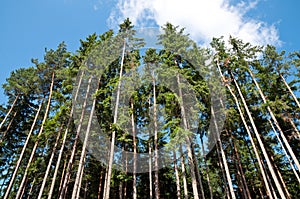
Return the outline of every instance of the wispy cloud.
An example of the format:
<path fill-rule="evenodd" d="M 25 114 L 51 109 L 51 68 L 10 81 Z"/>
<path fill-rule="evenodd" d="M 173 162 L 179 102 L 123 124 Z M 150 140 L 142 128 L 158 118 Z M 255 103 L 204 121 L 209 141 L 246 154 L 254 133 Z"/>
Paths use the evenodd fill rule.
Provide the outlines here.
<path fill-rule="evenodd" d="M 209 43 L 213 37 L 218 37 L 223 36 L 227 37 L 230 35 L 235 36 L 253 44 L 262 45 L 268 44 L 279 45 L 280 41 L 278 31 L 274 24 L 269 24 L 254 18 L 250 18 L 246 15 L 249 11 L 257 6 L 258 1 L 240 1 L 234 4 L 232 0 L 164 0 L 118 0 L 116 7 L 111 13 L 109 20 L 109 24 L 114 25 L 120 23 L 128 16 L 137 27 L 153 26 L 153 24 L 161 26 L 168 22 L 170 22 L 175 25 L 179 25 L 186 28 L 191 37 L 196 40 L 203 43 Z"/>

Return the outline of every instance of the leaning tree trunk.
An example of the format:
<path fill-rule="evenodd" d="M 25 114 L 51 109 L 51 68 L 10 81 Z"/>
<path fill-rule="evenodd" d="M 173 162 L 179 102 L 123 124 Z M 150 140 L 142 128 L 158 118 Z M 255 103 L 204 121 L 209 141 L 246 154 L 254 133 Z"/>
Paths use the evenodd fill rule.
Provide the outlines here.
<path fill-rule="evenodd" d="M 187 135 L 185 138 L 188 155 L 188 160 L 190 167 L 190 171 L 192 182 L 192 186 L 194 199 L 199 199 L 198 192 L 197 182 L 195 172 L 195 165 L 193 160 L 193 156 L 191 146 L 190 138 Z M 177 84 L 179 88 L 179 97 L 181 101 L 180 107 L 181 109 L 181 114 L 183 119 L 184 129 L 186 132 L 188 129 L 188 125 L 184 107 L 183 102 L 183 96 L 182 91 L 180 85 L 180 78 L 178 73 L 177 75 Z"/>
<path fill-rule="evenodd" d="M 176 180 L 176 185 L 177 195 L 177 199 L 181 199 L 181 195 L 180 191 L 181 193 L 180 186 L 180 181 L 178 168 L 177 163 L 176 153 L 177 152 L 173 151 L 174 164 L 174 168 Z"/>
<path fill-rule="evenodd" d="M 114 129 L 111 136 L 111 142 L 109 158 L 108 169 L 107 173 L 107 177 L 105 181 L 104 195 L 104 199 L 109 199 L 110 191 L 110 187 L 112 171 L 112 167 L 114 158 L 114 149 L 115 145 L 116 133 Z M 124 39 L 122 55 L 120 71 L 119 76 L 119 80 L 117 88 L 116 104 L 114 112 L 114 116 L 113 123 L 116 124 L 117 122 L 118 110 L 120 94 L 121 84 L 125 56 L 126 41 L 125 37 Z"/>
<path fill-rule="evenodd" d="M 71 175 L 71 170 L 73 165 L 73 161 L 74 159 L 78 141 L 79 139 L 79 135 L 81 130 L 86 108 L 87 104 L 87 99 L 89 95 L 90 91 L 91 82 L 92 78 L 90 76 L 88 83 L 86 93 L 84 100 L 84 102 L 82 108 L 80 119 L 77 127 L 75 139 L 69 161 L 68 162 L 68 163 L 62 186 L 60 192 L 60 199 L 64 199 L 67 191 L 67 186 L 69 179 Z M 65 136 L 66 138 L 67 131 L 66 129 Z M 79 87 L 78 88 L 79 90 Z"/>
<path fill-rule="evenodd" d="M 265 148 L 263 143 L 261 139 L 255 124 L 252 116 L 248 108 L 248 106 L 245 100 L 238 84 L 234 76 L 230 70 L 229 72 L 230 74 L 232 79 L 233 79 L 235 85 L 241 98 L 245 109 L 249 118 L 258 142 L 260 146 L 271 174 L 276 186 L 281 197 L 281 198 L 285 199 L 286 198 L 281 186 L 274 171 L 273 167 L 271 163 L 268 155 Z"/>
<path fill-rule="evenodd" d="M 298 160 L 295 155 L 282 130 L 280 127 L 278 122 L 269 105 L 267 105 L 267 109 L 270 114 L 270 115 L 273 120 L 275 125 L 279 131 L 282 139 L 292 158 L 295 163 L 297 168 L 298 168 L 298 171 L 300 171 L 300 165 Z M 252 71 L 248 70 L 257 88 L 264 103 L 265 104 L 267 104 L 267 102 L 265 97 L 259 85 L 256 80 Z"/>
<path fill-rule="evenodd" d="M 207 163 L 206 154 L 204 154 L 205 152 L 203 140 L 202 135 L 200 138 L 203 154 L 204 158 L 204 162 L 206 170 L 206 174 L 207 180 L 208 185 L 210 194 L 210 199 L 213 199 L 213 193 L 210 181 L 209 173 L 209 169 Z"/>
<path fill-rule="evenodd" d="M 90 131 L 92 123 L 93 116 L 95 108 L 96 102 L 96 98 L 94 98 L 91 111 L 90 114 L 88 122 L 88 125 L 85 134 L 84 143 L 83 143 L 81 155 L 77 172 L 75 182 L 73 189 L 72 196 L 72 198 L 77 198 L 76 195 L 80 195 L 76 193 L 80 191 L 80 186 L 81 182 L 80 177 L 81 179 L 84 167 L 87 145 Z M 92 79 L 91 77 L 90 80 Z"/>
<path fill-rule="evenodd" d="M 283 81 L 285 85 L 288 89 L 291 95 L 295 101 L 299 108 L 300 108 L 300 104 L 297 98 L 293 92 L 288 84 L 285 79 L 282 75 L 283 74 L 279 74 Z"/>
<path fill-rule="evenodd" d="M 39 139 L 43 131 L 46 121 L 46 120 L 48 117 L 48 115 L 50 108 L 52 96 L 54 83 L 55 74 L 56 73 L 52 72 L 52 77 L 51 84 L 49 92 L 48 101 L 46 109 L 42 123 L 37 137 L 37 141 L 36 141 L 32 150 L 32 152 L 27 165 L 24 175 L 16 197 L 17 199 L 20 198 L 21 194 L 21 191 L 24 187 L 25 181 L 27 177 L 28 171 L 35 154 L 37 147 L 38 147 Z"/>
<path fill-rule="evenodd" d="M 181 155 L 180 161 L 181 165 L 182 177 L 183 182 L 184 194 L 184 198 L 187 199 L 188 199 L 188 191 L 187 186 L 186 171 L 185 166 L 184 162 L 185 162 L 183 153 L 182 149 L 182 145 L 180 143 L 180 149 L 179 147 L 180 153 L 180 157 Z"/>
<path fill-rule="evenodd" d="M 42 196 L 46 183 L 51 167 L 53 159 L 55 154 L 56 148 L 59 142 L 59 139 L 61 135 L 62 129 L 63 131 L 63 126 L 61 126 L 58 134 L 54 145 L 52 151 L 48 164 L 43 180 L 40 190 L 38 197 L 38 199 L 41 199 L 42 197 Z"/>
<path fill-rule="evenodd" d="M 217 141 L 217 149 L 219 146 L 219 149 L 221 153 L 222 162 L 225 170 L 226 178 L 228 183 L 229 189 L 230 194 L 232 199 L 235 199 L 236 197 L 234 192 L 233 185 L 231 178 L 229 169 L 226 158 L 225 153 L 223 149 L 222 144 L 220 137 L 221 136 L 218 136 Z M 213 107 L 211 107 L 212 119 L 213 119 L 216 130 L 218 132 L 218 125 L 215 119 L 215 113 Z"/>
<path fill-rule="evenodd" d="M 66 141 L 68 132 L 73 118 L 72 118 L 74 110 L 74 106 L 73 104 L 70 113 L 68 121 L 64 135 L 62 143 L 58 157 L 56 164 L 54 173 L 53 175 L 51 184 L 50 189 L 48 193 L 48 199 L 51 199 L 52 197 L 53 192 L 56 179 L 60 164 L 62 156 Z M 74 98 L 72 99 L 74 99 L 73 103 L 74 104 L 76 103 L 79 91 L 81 85 L 82 79 L 84 72 L 83 70 L 82 72 L 79 79 L 79 83 L 78 83 Z M 62 178 L 64 177 L 63 175 Z"/>
<path fill-rule="evenodd" d="M 5 116 L 3 120 L 0 124 L 0 129 L 1 129 L 8 117 L 12 111 L 19 97 L 19 93 L 15 98 L 15 99 L 11 107 L 8 112 Z"/>
<path fill-rule="evenodd" d="M 294 164 L 293 166 L 291 159 L 290 161 L 290 157 L 289 157 L 285 148 L 283 145 L 283 144 L 274 126 L 270 120 L 268 120 L 273 130 L 273 131 L 275 134 L 285 155 L 295 175 L 300 185 L 300 179 L 298 174 L 294 167 Z"/>
<path fill-rule="evenodd" d="M 4 130 L 2 137 L 1 135 L 0 144 L 1 144 L 5 138 L 5 137 L 11 126 L 16 115 L 17 115 L 17 111 L 15 111 L 13 116 L 8 125 L 5 131 Z"/>
<path fill-rule="evenodd" d="M 221 71 L 219 64 L 217 62 L 217 67 L 219 72 L 221 76 L 223 81 L 224 81 L 225 85 L 228 89 L 233 97 L 241 118 L 248 135 L 252 146 L 260 168 L 263 179 L 266 189 L 268 197 L 271 199 L 273 198 L 271 192 L 270 188 L 268 183 L 267 176 L 263 167 L 262 162 L 260 158 L 259 153 L 257 149 L 253 139 L 249 128 L 246 122 L 246 120 L 242 111 L 240 107 L 239 102 L 236 96 L 233 92 L 229 84 L 227 83 L 226 82 L 224 77 Z"/>
<path fill-rule="evenodd" d="M 4 196 L 4 199 L 7 199 L 9 195 L 11 189 L 14 181 L 15 179 L 19 168 L 24 155 L 26 149 L 32 133 L 36 124 L 41 108 L 42 108 L 43 100 L 40 103 L 39 107 L 36 114 L 33 122 L 31 126 L 31 128 L 28 134 L 25 142 L 23 147 L 19 158 L 17 162 L 13 173 L 8 186 L 6 190 L 6 192 Z"/>

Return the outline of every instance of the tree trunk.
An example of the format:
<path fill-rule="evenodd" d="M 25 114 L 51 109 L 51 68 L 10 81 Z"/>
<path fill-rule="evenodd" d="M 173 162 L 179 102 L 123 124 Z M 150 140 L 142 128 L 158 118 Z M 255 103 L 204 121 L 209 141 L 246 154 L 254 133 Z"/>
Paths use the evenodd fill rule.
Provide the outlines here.
<path fill-rule="evenodd" d="M 295 101 L 299 108 L 300 108 L 300 104 L 297 98 L 293 92 L 288 84 L 285 79 L 282 75 L 283 74 L 279 74 L 283 81 L 285 85 L 288 89 L 291 95 Z"/>
<path fill-rule="evenodd" d="M 193 160 L 193 156 L 191 146 L 190 138 L 187 135 L 185 139 L 186 140 L 186 144 L 188 155 L 188 161 L 190 166 L 190 170 L 192 182 L 193 193 L 194 199 L 199 199 L 198 193 L 197 182 L 195 172 L 195 165 Z M 183 96 L 182 91 L 180 85 L 180 78 L 178 73 L 177 76 L 177 84 L 179 88 L 179 97 L 181 101 L 180 107 L 181 109 L 181 113 L 183 120 L 184 127 L 186 131 L 188 130 L 187 117 L 186 119 L 185 109 L 183 105 Z"/>
<path fill-rule="evenodd" d="M 48 164 L 43 180 L 40 190 L 38 197 L 38 199 L 41 199 L 42 197 L 43 192 L 46 184 L 47 178 L 49 174 L 51 167 L 52 163 L 55 153 L 57 145 L 58 145 L 59 139 L 61 135 L 62 129 L 63 131 L 63 126 L 61 126 L 58 134 L 54 145 L 53 148 Z"/>
<path fill-rule="evenodd" d="M 261 148 L 263 154 L 267 163 L 269 169 L 273 179 L 275 183 L 281 198 L 285 199 L 286 198 L 281 186 L 277 178 L 271 163 L 268 155 L 265 148 L 263 143 L 261 139 L 255 124 L 252 116 L 249 110 L 246 102 L 241 91 L 237 82 L 236 81 L 234 76 L 230 70 L 231 79 L 232 78 L 240 96 L 244 105 L 244 107 L 250 120 L 252 126 L 258 142 Z"/>
<path fill-rule="evenodd" d="M 133 199 L 135 199 L 137 198 L 137 194 L 136 179 L 136 168 L 137 160 L 136 162 L 137 148 L 136 131 L 135 127 L 134 114 L 134 110 L 133 97 L 131 100 L 131 108 L 132 112 L 131 117 L 132 128 L 133 144 L 134 159 L 133 160 Z"/>
<path fill-rule="evenodd" d="M 219 63 L 217 63 L 217 67 L 220 74 L 225 84 L 225 85 L 228 89 L 233 97 L 243 123 L 248 135 L 252 146 L 260 168 L 264 183 L 266 188 L 267 194 L 270 198 L 271 199 L 273 198 L 271 192 L 267 179 L 267 176 L 263 167 L 262 162 L 260 158 L 259 154 L 253 139 L 249 128 L 247 124 L 244 116 L 239 104 L 239 102 L 236 96 L 233 92 L 229 84 L 225 83 L 225 79 L 222 73 L 220 68 Z M 264 148 L 261 141 L 259 142 L 260 146 Z M 258 136 L 258 138 L 256 138 L 260 140 L 258 133 L 256 133 L 256 136 Z M 247 112 L 249 117 L 249 111 L 247 108 L 248 111 Z M 254 125 L 253 122 L 251 122 L 252 126 Z M 245 100 L 243 100 L 244 104 L 245 106 Z M 241 95 L 240 91 L 239 94 Z M 243 99 L 242 95 L 241 98 Z M 250 114 L 250 117 L 252 118 Z"/>
<path fill-rule="evenodd" d="M 110 191 L 110 186 L 112 170 L 113 161 L 114 157 L 114 153 L 115 141 L 116 133 L 114 129 L 111 136 L 111 143 L 110 150 L 108 167 L 107 178 L 105 182 L 104 197 L 104 199 L 109 199 Z M 122 56 L 121 65 L 120 69 L 119 80 L 117 88 L 116 104 L 114 112 L 114 118 L 113 123 L 116 124 L 117 120 L 118 110 L 120 94 L 121 84 L 122 77 L 123 71 L 124 61 L 125 55 L 126 39 L 124 39 Z"/>
<path fill-rule="evenodd" d="M 210 181 L 209 173 L 209 169 L 207 163 L 207 161 L 205 153 L 204 145 L 203 140 L 201 135 L 200 138 L 203 154 L 204 158 L 204 162 L 206 170 L 206 174 L 207 180 L 208 185 L 210 194 L 210 199 L 213 199 L 213 193 Z"/>
<path fill-rule="evenodd" d="M 184 198 L 187 199 L 188 199 L 188 193 L 187 184 L 186 173 L 184 161 L 184 155 L 182 150 L 182 146 L 180 143 L 180 148 L 179 148 L 181 156 L 180 160 L 181 164 L 182 176 L 183 181 L 184 193 Z"/>
<path fill-rule="evenodd" d="M 15 98 L 13 103 L 7 114 L 5 116 L 3 120 L 0 124 L 0 129 L 1 129 L 8 117 L 12 111 L 19 97 L 19 93 Z"/>
<path fill-rule="evenodd" d="M 152 73 L 153 97 L 153 112 L 154 130 L 154 178 L 155 176 L 154 180 L 155 198 L 158 199 L 160 198 L 159 179 L 159 175 L 158 156 L 158 133 L 157 118 L 157 114 L 156 95 L 156 84 L 154 70 Z"/>
<path fill-rule="evenodd" d="M 97 199 L 101 199 L 102 184 L 102 181 L 104 172 L 102 171 L 101 170 L 100 176 L 98 190 Z"/>
<path fill-rule="evenodd" d="M 14 114 L 7 127 L 0 140 L 0 145 L 2 143 L 5 138 L 5 137 L 11 126 L 14 119 L 17 114 L 17 111 L 15 111 Z"/>
<path fill-rule="evenodd" d="M 275 171 L 276 169 L 277 175 L 278 175 L 282 185 L 286 194 L 288 199 L 291 199 L 291 197 L 286 185 L 282 176 L 276 164 L 274 163 L 273 163 L 274 165 Z M 272 155 L 271 156 L 271 160 L 274 162 L 274 159 Z"/>
<path fill-rule="evenodd" d="M 64 135 L 62 143 L 58 157 L 56 164 L 55 169 L 52 180 L 50 189 L 48 195 L 48 199 L 51 199 L 52 197 L 53 192 L 56 179 L 60 164 L 62 156 L 66 141 L 68 133 L 72 120 L 73 120 L 74 106 L 72 106 L 69 116 L 69 117 L 66 129 Z M 82 79 L 84 72 L 85 71 L 82 71 L 80 76 L 79 80 L 75 94 L 73 104 L 75 104 L 77 100 L 78 95 L 80 86 L 81 86 Z M 65 176 L 62 176 L 62 180 L 63 178 Z"/>
<path fill-rule="evenodd" d="M 234 152 L 237 159 L 237 161 L 238 169 L 241 175 L 242 182 L 244 186 L 244 190 L 245 188 L 244 192 L 246 193 L 246 197 L 244 198 L 251 198 L 250 192 L 249 190 L 245 176 L 241 162 L 239 154 L 237 150 L 235 142 L 233 142 Z"/>
<path fill-rule="evenodd" d="M 285 136 L 284 135 L 283 131 L 281 129 L 277 120 L 270 107 L 270 106 L 267 105 L 267 109 L 270 114 L 270 115 L 273 120 L 275 124 L 275 125 L 279 131 L 282 139 L 290 154 L 295 163 L 297 168 L 298 168 L 298 171 L 300 171 L 300 166 L 299 162 L 291 148 Z M 255 78 L 253 73 L 249 69 L 249 72 L 257 88 L 264 103 L 267 104 L 266 98 L 265 97 L 260 87 Z M 298 99 L 296 98 L 295 98 L 296 100 Z M 285 80 L 284 82 L 286 83 Z M 293 93 L 292 94 L 293 96 Z M 299 107 L 300 109 L 300 106 Z"/>
<path fill-rule="evenodd" d="M 181 199 L 181 195 L 180 184 L 179 174 L 177 164 L 176 152 L 174 150 L 173 152 L 174 164 L 174 168 L 176 180 L 176 185 L 177 195 L 177 199 Z"/>
<path fill-rule="evenodd" d="M 16 166 L 14 170 L 14 172 L 11 178 L 5 194 L 4 199 L 7 199 L 9 195 L 11 189 L 14 181 L 15 179 L 19 168 L 24 155 L 26 149 L 32 133 L 33 131 L 37 120 L 41 109 L 42 108 L 43 100 L 40 103 L 39 107 L 36 114 L 33 122 L 31 126 L 31 128 L 28 134 L 25 142 L 23 147 L 19 158 L 16 164 Z"/>
<path fill-rule="evenodd" d="M 285 147 L 284 147 L 282 142 L 277 132 L 274 127 L 274 126 L 270 120 L 268 120 L 273 130 L 273 131 L 275 134 L 285 155 L 295 175 L 299 183 L 300 183 L 300 179 L 298 174 L 294 167 L 295 166 L 291 163 L 293 162 L 291 161 L 289 156 L 288 155 L 286 149 L 285 151 Z"/>
<path fill-rule="evenodd" d="M 33 159 L 37 148 L 38 147 L 39 139 L 43 131 L 46 120 L 48 117 L 48 115 L 50 108 L 52 96 L 54 83 L 55 74 L 56 73 L 52 72 L 52 78 L 49 93 L 48 101 L 46 109 L 42 123 L 42 124 L 37 137 L 37 141 L 35 143 L 34 147 L 33 147 L 31 155 L 26 168 L 25 173 L 23 176 L 23 178 L 16 197 L 17 199 L 20 198 L 21 191 L 19 190 L 23 189 L 28 172 L 28 170 Z"/>
<path fill-rule="evenodd" d="M 83 143 L 81 155 L 77 172 L 75 182 L 73 189 L 72 196 L 72 198 L 75 198 L 77 194 L 78 191 L 80 191 L 80 187 L 81 181 L 80 179 L 82 176 L 83 171 L 84 167 L 86 152 L 86 150 L 88 142 L 89 135 L 93 118 L 96 102 L 96 98 L 94 98 L 91 111 L 90 114 L 88 122 L 88 125 L 85 134 L 84 143 Z M 90 82 L 92 79 L 92 77 L 90 77 Z M 88 96 L 91 97 L 93 96 Z"/>
<path fill-rule="evenodd" d="M 66 174 L 64 177 L 59 199 L 64 199 L 67 189 L 67 185 L 71 174 L 71 170 L 73 165 L 73 161 L 74 159 L 77 146 L 78 138 L 79 140 L 79 135 L 81 130 L 85 112 L 86 107 L 87 103 L 87 99 L 89 95 L 90 91 L 90 86 L 92 79 L 92 77 L 89 78 L 89 79 L 85 97 L 84 100 L 84 102 L 82 108 L 80 119 L 79 123 L 77 127 L 75 139 L 74 141 L 72 150 L 68 164 L 66 172 Z M 65 137 L 67 136 L 66 133 L 68 132 L 65 132 Z M 79 90 L 79 85 L 78 88 Z"/>

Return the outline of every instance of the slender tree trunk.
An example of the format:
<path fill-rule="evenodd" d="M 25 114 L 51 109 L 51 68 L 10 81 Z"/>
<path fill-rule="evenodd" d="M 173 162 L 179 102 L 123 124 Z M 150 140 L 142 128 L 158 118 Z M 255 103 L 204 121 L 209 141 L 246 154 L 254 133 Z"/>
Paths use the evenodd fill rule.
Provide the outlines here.
<path fill-rule="evenodd" d="M 246 193 L 246 197 L 244 198 L 251 198 L 250 192 L 249 190 L 245 176 L 241 162 L 239 154 L 236 147 L 236 145 L 233 141 L 234 152 L 237 159 L 237 161 L 238 169 L 241 175 L 242 182 L 244 186 L 244 190 L 245 188 L 244 192 Z"/>
<path fill-rule="evenodd" d="M 300 104 L 297 98 L 293 92 L 288 84 L 285 79 L 282 75 L 283 74 L 279 74 L 283 81 L 285 85 L 288 89 L 291 95 L 295 101 L 299 108 L 300 108 Z"/>
<path fill-rule="evenodd" d="M 248 135 L 252 146 L 256 157 L 258 161 L 259 166 L 263 179 L 266 189 L 268 197 L 271 199 L 273 198 L 271 192 L 267 179 L 267 177 L 264 169 L 257 149 L 253 139 L 249 128 L 244 117 L 243 113 L 241 109 L 237 98 L 233 92 L 230 86 L 227 83 L 227 87 L 234 99 L 239 112 L 239 114 L 241 118 Z"/>
<path fill-rule="evenodd" d="M 133 99 L 131 99 L 131 108 L 132 112 L 131 117 L 132 128 L 133 144 L 134 159 L 133 160 L 133 199 L 135 199 L 137 198 L 137 194 L 136 179 L 136 169 L 137 159 L 136 161 L 137 157 L 136 158 L 137 154 L 137 146 L 136 133 L 134 117 L 134 108 Z"/>
<path fill-rule="evenodd" d="M 278 175 L 280 180 L 285 192 L 288 199 L 291 199 L 291 197 L 287 187 L 281 174 L 280 171 L 275 163 L 274 163 L 274 167 L 276 171 L 277 175 Z M 271 160 L 274 162 L 274 159 L 272 155 L 271 156 Z"/>
<path fill-rule="evenodd" d="M 198 161 L 195 154 L 194 146 L 192 143 L 191 147 L 193 156 L 193 160 L 195 164 L 195 168 L 197 180 L 200 186 L 201 194 L 201 198 L 204 199 L 205 199 L 205 195 L 204 193 L 202 181 L 201 176 L 199 170 Z"/>
<path fill-rule="evenodd" d="M 294 130 L 297 135 L 299 140 L 300 140 L 300 134 L 295 124 L 292 119 L 293 118 L 288 118 L 288 119 Z M 1 143 L 1 142 L 0 141 L 0 143 Z"/>
<path fill-rule="evenodd" d="M 207 161 L 204 149 L 204 145 L 202 137 L 200 137 L 201 144 L 204 157 L 204 162 L 206 170 L 207 181 L 209 189 L 210 194 L 210 198 L 213 199 L 213 193 L 210 181 L 209 173 L 209 169 L 207 163 Z"/>
<path fill-rule="evenodd" d="M 59 199 L 64 199 L 67 191 L 67 185 L 71 174 L 71 170 L 73 165 L 73 161 L 74 159 L 78 141 L 80 132 L 82 127 L 83 119 L 84 119 L 85 111 L 87 104 L 87 99 L 89 95 L 90 91 L 90 86 L 92 79 L 92 77 L 89 78 L 89 79 L 85 97 L 84 100 L 84 102 L 82 108 L 80 119 L 76 132 L 75 140 L 74 141 L 72 150 L 68 164 L 66 172 L 66 174 L 64 177 Z M 67 131 L 66 133 L 65 131 L 65 137 L 66 135 Z M 79 90 L 79 87 L 78 88 Z"/>
<path fill-rule="evenodd" d="M 81 186 L 84 172 L 84 165 L 83 165 L 80 172 L 80 176 L 78 182 L 79 180 L 78 188 L 76 193 L 76 197 L 74 198 L 79 199 L 81 190 Z M 83 164 L 84 162 L 85 164 L 86 158 L 86 156 L 84 156 Z"/>
<path fill-rule="evenodd" d="M 63 184 L 65 173 L 67 169 L 67 159 L 66 161 L 65 159 L 64 164 L 61 177 L 59 185 L 59 190 L 58 188 L 57 196 L 60 196 L 62 190 Z M 48 196 L 48 199 L 50 199 L 52 198 Z M 53 177 L 52 181 L 54 179 Z"/>
<path fill-rule="evenodd" d="M 152 73 L 153 95 L 153 112 L 154 130 L 154 172 L 155 176 L 154 181 L 155 194 L 155 198 L 158 199 L 160 198 L 159 179 L 159 175 L 158 154 L 158 132 L 157 117 L 157 113 L 156 94 L 156 84 L 154 70 Z"/>
<path fill-rule="evenodd" d="M 280 127 L 278 122 L 270 107 L 270 106 L 267 105 L 267 109 L 270 114 L 270 115 L 273 120 L 275 125 L 279 131 L 282 139 L 291 156 L 295 163 L 299 171 L 300 171 L 300 166 L 299 162 L 291 148 L 283 132 Z M 248 70 L 250 75 L 251 75 L 252 79 L 256 86 L 264 103 L 267 104 L 266 98 L 265 97 L 259 85 L 256 80 L 252 71 Z M 232 76 L 233 78 L 233 74 L 231 74 Z M 286 83 L 285 80 L 284 82 Z M 300 109 L 300 106 L 299 107 Z"/>
<path fill-rule="evenodd" d="M 74 104 L 76 103 L 78 95 L 82 80 L 83 74 L 84 76 L 84 71 L 82 71 L 80 76 L 79 80 L 75 94 L 73 104 L 70 112 L 68 121 L 66 129 L 64 135 L 62 143 L 58 157 L 56 164 L 55 169 L 52 180 L 50 188 L 48 195 L 48 199 L 51 199 L 52 197 L 53 192 L 56 179 L 60 164 L 63 152 L 67 138 L 68 132 L 73 118 L 72 118 L 74 111 Z M 62 175 L 62 180 L 64 176 L 65 175 Z"/>
<path fill-rule="evenodd" d="M 152 144 L 149 140 L 149 199 L 152 199 L 153 197 L 153 190 L 152 183 L 153 185 L 152 178 L 152 148 L 151 146 Z M 150 132 L 149 138 L 150 138 L 151 134 Z"/>
<path fill-rule="evenodd" d="M 178 168 L 177 163 L 176 153 L 177 152 L 173 151 L 174 164 L 174 168 L 176 180 L 176 185 L 177 195 L 177 199 L 181 199 L 181 196 L 180 183 Z"/>
<path fill-rule="evenodd" d="M 3 120 L 0 124 L 0 129 L 1 129 L 8 117 L 12 111 L 20 95 L 18 94 L 15 98 L 13 103 L 7 114 L 5 116 Z"/>
<path fill-rule="evenodd" d="M 101 172 L 99 182 L 99 186 L 98 190 L 97 199 L 101 199 L 102 184 L 102 181 L 104 172 L 102 170 Z"/>
<path fill-rule="evenodd" d="M 275 134 L 285 155 L 295 175 L 299 183 L 300 183 L 300 179 L 298 174 L 294 167 L 294 165 L 293 165 L 291 160 L 290 159 L 284 146 L 283 145 L 283 144 L 277 132 L 274 127 L 274 126 L 270 120 L 268 120 L 273 130 L 273 131 Z"/>
<path fill-rule="evenodd" d="M 229 71 L 232 78 L 240 96 L 244 105 L 244 107 L 250 120 L 252 126 L 258 142 L 261 148 L 263 154 L 267 163 L 269 169 L 273 179 L 275 183 L 281 198 L 286 198 L 284 193 L 275 173 L 271 163 L 268 155 L 265 148 L 263 143 L 261 139 L 255 124 L 252 116 L 249 110 L 246 102 L 241 91 L 237 82 L 236 81 L 234 76 L 231 71 Z"/>
<path fill-rule="evenodd" d="M 107 176 L 104 192 L 104 199 L 109 199 L 110 191 L 110 186 L 112 170 L 113 161 L 114 157 L 114 153 L 115 141 L 116 133 L 114 129 L 111 136 L 111 144 L 110 149 L 109 160 Z M 120 93 L 122 76 L 123 72 L 124 61 L 125 55 L 126 39 L 124 38 L 123 48 L 121 64 L 119 78 L 119 80 L 117 88 L 116 104 L 114 112 L 114 118 L 113 123 L 116 124 L 117 120 L 118 109 L 119 103 Z"/>
<path fill-rule="evenodd" d="M 17 113 L 17 111 L 15 111 L 14 114 L 7 127 L 0 140 L 0 145 L 2 143 L 5 138 L 6 135 L 10 128 L 15 117 Z"/>
<path fill-rule="evenodd" d="M 190 167 L 190 171 L 192 182 L 193 193 L 194 199 L 199 199 L 198 193 L 197 182 L 195 172 L 195 165 L 193 160 L 193 156 L 191 146 L 190 138 L 187 135 L 185 139 L 186 140 L 186 144 L 188 155 L 188 160 Z M 177 76 L 177 82 L 179 89 L 179 96 L 181 100 L 182 101 L 180 105 L 181 109 L 181 112 L 183 120 L 185 130 L 188 130 L 187 117 L 186 119 L 185 109 L 183 105 L 183 96 L 182 91 L 180 85 L 180 78 L 178 73 Z"/>
<path fill-rule="evenodd" d="M 184 155 L 182 150 L 182 146 L 180 143 L 180 148 L 179 148 L 181 156 L 180 160 L 181 164 L 182 176 L 183 181 L 184 193 L 184 198 L 187 199 L 188 199 L 188 191 L 187 186 L 186 171 L 184 162 Z"/>
<path fill-rule="evenodd" d="M 14 170 L 14 172 L 11 178 L 8 186 L 6 190 L 6 192 L 4 196 L 4 199 L 7 199 L 9 195 L 11 189 L 14 181 L 15 179 L 19 168 L 24 155 L 26 149 L 32 133 L 33 131 L 37 120 L 41 109 L 42 108 L 43 100 L 40 103 L 39 107 L 36 114 L 33 122 L 31 126 L 31 128 L 28 134 L 25 142 L 23 147 L 19 158 L 16 164 L 16 166 Z"/>
<path fill-rule="evenodd" d="M 30 199 L 31 197 L 32 192 L 36 179 L 35 177 L 32 183 L 32 186 L 31 186 L 29 191 L 28 194 L 27 198 Z M 24 193 L 23 191 L 22 195 Z"/>
<path fill-rule="evenodd" d="M 20 198 L 21 191 L 19 190 L 23 189 L 26 177 L 27 177 L 29 167 L 32 162 L 33 159 L 37 148 L 38 147 L 39 139 L 43 131 L 45 124 L 46 120 L 48 117 L 48 115 L 50 108 L 52 96 L 54 83 L 55 74 L 56 73 L 52 72 L 52 76 L 51 85 L 50 87 L 48 101 L 46 109 L 42 123 L 41 127 L 38 134 L 37 141 L 35 143 L 34 147 L 33 147 L 31 155 L 26 168 L 25 173 L 23 176 L 23 178 L 16 198 Z"/>
<path fill-rule="evenodd" d="M 77 172 L 74 186 L 72 194 L 72 198 L 75 198 L 77 194 L 77 193 L 80 189 L 80 186 L 81 182 L 80 178 L 82 175 L 84 167 L 86 152 L 86 150 L 88 142 L 89 135 L 91 127 L 93 117 L 96 103 L 96 98 L 94 98 L 91 111 L 90 114 L 88 122 L 88 125 L 85 134 L 84 143 L 83 143 L 81 155 Z M 89 79 L 92 80 L 92 78 Z M 90 95 L 89 97 L 91 97 Z"/>
<path fill-rule="evenodd" d="M 61 126 L 59 132 L 57 136 L 56 141 L 51 154 L 48 164 L 43 180 L 40 190 L 38 197 L 38 199 L 41 199 L 42 197 L 42 196 L 46 183 L 51 167 L 52 163 L 55 153 L 57 145 L 58 145 L 59 139 L 61 135 L 62 129 L 63 131 L 63 126 Z"/>

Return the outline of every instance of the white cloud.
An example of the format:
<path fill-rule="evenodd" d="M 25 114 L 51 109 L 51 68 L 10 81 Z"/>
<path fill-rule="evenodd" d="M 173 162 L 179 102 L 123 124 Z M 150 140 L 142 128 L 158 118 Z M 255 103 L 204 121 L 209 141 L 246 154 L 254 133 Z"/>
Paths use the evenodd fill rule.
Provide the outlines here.
<path fill-rule="evenodd" d="M 275 26 L 259 20 L 247 17 L 245 16 L 249 11 L 257 6 L 258 0 L 249 2 L 241 1 L 235 5 L 229 0 L 118 0 L 116 7 L 112 12 L 109 19 L 109 23 L 115 25 L 121 23 L 125 18 L 129 17 L 132 22 L 138 27 L 150 26 L 154 23 L 160 26 L 164 25 L 167 22 L 186 28 L 191 37 L 196 40 L 207 44 L 211 41 L 212 37 L 216 37 L 225 36 L 227 39 L 230 34 L 253 44 L 261 45 L 268 44 L 279 45 L 280 43 L 278 32 Z"/>

